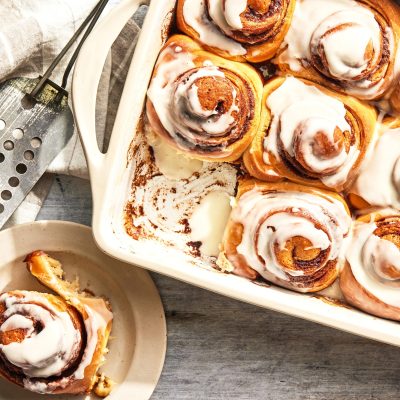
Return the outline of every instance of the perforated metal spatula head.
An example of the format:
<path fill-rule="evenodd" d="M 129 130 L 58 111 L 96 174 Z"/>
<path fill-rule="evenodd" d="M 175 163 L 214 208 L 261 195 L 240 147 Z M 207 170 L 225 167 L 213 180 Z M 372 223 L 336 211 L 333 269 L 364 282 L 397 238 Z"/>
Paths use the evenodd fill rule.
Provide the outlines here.
<path fill-rule="evenodd" d="M 70 71 L 84 42 L 96 23 L 106 5 L 109 0 L 100 0 L 59 55 L 53 62 L 43 76 L 36 79 L 16 78 L 0 83 L 0 229 L 44 173 L 51 162 L 65 146 L 73 134 L 74 128 L 73 116 L 68 104 L 68 94 L 65 89 Z M 54 69 L 80 35 L 86 29 L 65 71 L 61 87 L 48 79 Z"/>
<path fill-rule="evenodd" d="M 73 134 L 74 126 L 72 113 L 68 106 L 68 96 L 66 92 L 49 81 L 44 86 L 38 95 L 36 100 L 29 96 L 40 79 L 15 78 L 0 84 L 0 227 L 4 224 L 40 178 L 56 155 L 62 150 Z"/>

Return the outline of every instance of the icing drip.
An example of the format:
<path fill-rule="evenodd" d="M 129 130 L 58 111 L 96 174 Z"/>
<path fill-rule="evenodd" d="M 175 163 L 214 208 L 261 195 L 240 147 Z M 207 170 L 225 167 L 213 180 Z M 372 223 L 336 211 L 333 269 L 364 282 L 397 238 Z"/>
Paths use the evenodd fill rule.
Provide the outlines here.
<path fill-rule="evenodd" d="M 350 192 L 360 196 L 373 206 L 390 207 L 400 208 L 400 129 L 387 130 L 379 139 L 370 158 L 365 160 L 364 164 L 361 171 Z"/>
<path fill-rule="evenodd" d="M 346 257 L 351 267 L 352 272 L 358 283 L 370 293 L 383 302 L 395 307 L 400 307 L 400 298 L 399 294 L 400 282 L 400 250 L 398 246 L 387 239 L 377 236 L 376 231 L 379 227 L 380 223 L 371 223 L 357 222 L 354 228 L 354 233 L 351 244 L 347 251 Z M 389 222 L 389 224 L 396 224 L 396 222 Z"/>
<path fill-rule="evenodd" d="M 167 178 L 173 180 L 188 179 L 196 172 L 200 171 L 203 166 L 203 162 L 195 159 L 190 159 L 159 138 L 150 128 L 148 124 L 145 126 L 146 132 L 146 137 L 153 150 L 154 154 L 155 162 L 160 172 Z"/>
<path fill-rule="evenodd" d="M 343 103 L 336 99 L 325 94 L 315 87 L 305 84 L 296 78 L 288 77 L 283 84 L 268 97 L 267 105 L 271 112 L 272 116 L 269 133 L 264 142 L 264 150 L 265 154 L 272 153 L 277 160 L 281 160 L 286 155 L 292 162 L 293 168 L 317 178 L 321 180 L 326 186 L 333 187 L 344 184 L 351 169 L 357 161 L 360 153 L 356 145 L 352 145 L 347 149 L 343 142 L 343 136 L 345 132 L 350 133 L 352 129 L 346 119 L 346 109 Z M 269 160 L 269 156 L 264 156 L 264 161 Z M 327 152 L 323 148 L 328 148 Z"/>
<path fill-rule="evenodd" d="M 190 219 L 191 237 L 192 241 L 196 242 L 198 241 L 202 242 L 200 249 L 201 253 L 208 256 L 218 256 L 219 252 L 219 246 L 222 240 L 223 233 L 231 211 L 230 198 L 227 192 L 215 191 L 210 193 L 202 199 L 200 203 L 195 209 Z"/>
<path fill-rule="evenodd" d="M 268 281 L 273 276 L 285 281 L 290 281 L 294 277 L 314 274 L 326 267 L 329 262 L 338 258 L 342 248 L 344 235 L 348 232 L 351 221 L 342 203 L 335 199 L 329 199 L 303 192 L 276 192 L 264 193 L 256 188 L 242 195 L 232 213 L 231 219 L 243 225 L 242 241 L 237 248 L 237 253 L 244 257 L 247 263 Z M 296 252 L 296 242 L 301 248 L 307 259 L 319 259 L 317 264 L 308 265 L 303 268 L 294 261 L 295 266 L 286 262 L 281 252 Z"/>

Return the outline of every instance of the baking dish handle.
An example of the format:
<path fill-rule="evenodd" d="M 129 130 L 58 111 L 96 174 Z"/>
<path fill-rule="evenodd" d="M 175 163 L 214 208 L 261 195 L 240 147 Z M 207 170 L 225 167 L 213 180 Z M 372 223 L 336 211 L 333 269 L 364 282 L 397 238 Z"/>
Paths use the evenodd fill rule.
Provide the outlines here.
<path fill-rule="evenodd" d="M 149 3 L 145 0 L 122 0 L 120 4 L 116 5 L 96 26 L 93 31 L 89 36 L 79 53 L 74 71 L 72 86 L 72 99 L 75 121 L 81 138 L 87 161 L 92 182 L 92 186 L 96 186 L 96 180 L 103 179 L 102 174 L 105 167 L 106 154 L 103 154 L 99 149 L 96 136 L 96 104 L 97 92 L 104 65 L 112 45 L 128 21 L 141 5 Z"/>
<path fill-rule="evenodd" d="M 92 176 L 96 175 L 95 171 L 100 168 L 104 160 L 104 154 L 100 152 L 97 142 L 95 121 L 97 90 L 105 62 L 112 45 L 132 15 L 136 12 L 140 5 L 146 4 L 146 1 L 140 0 L 125 0 L 111 10 L 97 25 L 86 41 L 81 50 L 77 59 L 72 84 L 72 92 L 73 106 L 76 123 L 79 131 L 84 148 L 89 168 Z"/>

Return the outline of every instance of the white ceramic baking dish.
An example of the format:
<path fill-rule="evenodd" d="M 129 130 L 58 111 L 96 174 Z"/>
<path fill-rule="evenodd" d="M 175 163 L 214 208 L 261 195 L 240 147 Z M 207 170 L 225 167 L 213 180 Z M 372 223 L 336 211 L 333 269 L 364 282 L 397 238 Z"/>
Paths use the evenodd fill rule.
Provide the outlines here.
<path fill-rule="evenodd" d="M 134 171 L 132 167 L 134 159 L 127 162 L 131 141 L 135 134 L 143 109 L 147 89 L 158 53 L 165 38 L 165 30 L 169 23 L 175 0 L 152 0 L 136 49 L 122 96 L 108 152 L 104 155 L 98 151 L 95 130 L 95 106 L 97 89 L 103 66 L 111 45 L 127 21 L 144 1 L 138 0 L 124 0 L 101 21 L 83 47 L 76 66 L 73 83 L 73 100 L 76 122 L 79 129 L 89 165 L 94 204 L 93 231 L 98 246 L 110 255 L 129 263 L 152 270 L 233 298 L 319 323 L 349 332 L 394 345 L 400 346 L 400 324 L 374 317 L 350 308 L 341 306 L 312 295 L 299 294 L 273 286 L 260 286 L 237 276 L 226 274 L 216 271 L 182 251 L 174 249 L 155 240 L 134 240 L 124 230 L 124 207 L 128 198 Z"/>

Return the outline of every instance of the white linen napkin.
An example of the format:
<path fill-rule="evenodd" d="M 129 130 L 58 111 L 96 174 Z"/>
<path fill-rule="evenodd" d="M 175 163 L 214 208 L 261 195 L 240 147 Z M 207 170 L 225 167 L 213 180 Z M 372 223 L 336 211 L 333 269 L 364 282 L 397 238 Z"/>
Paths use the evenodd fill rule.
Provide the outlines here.
<path fill-rule="evenodd" d="M 0 76 L 0 81 L 19 76 L 35 77 L 43 73 L 67 42 L 98 0 L 8 0 L 0 3 Z M 108 144 L 109 138 L 126 75 L 134 49 L 139 31 L 136 21 L 140 23 L 144 19 L 145 8 L 140 13 L 130 20 L 114 44 L 104 67 L 102 78 L 99 87 L 97 99 L 96 121 L 99 147 L 104 149 Z M 7 223 L 5 227 L 34 220 L 37 216 L 51 186 L 54 174 L 66 174 L 88 179 L 88 175 L 85 157 L 76 131 L 69 143 L 50 165 L 48 170 Z M 69 59 L 68 54 L 54 72 L 50 79 L 59 84 L 66 65 Z M 104 14 L 121 0 L 110 0 Z"/>

